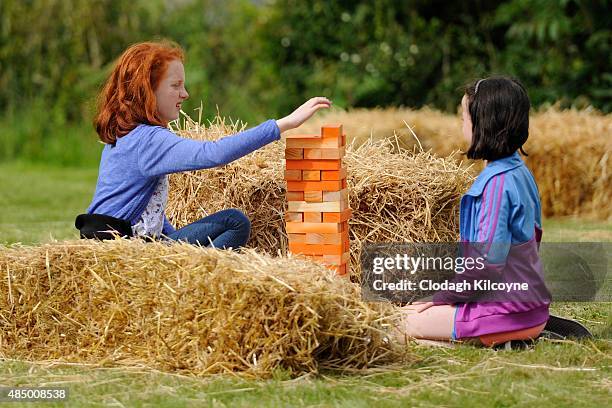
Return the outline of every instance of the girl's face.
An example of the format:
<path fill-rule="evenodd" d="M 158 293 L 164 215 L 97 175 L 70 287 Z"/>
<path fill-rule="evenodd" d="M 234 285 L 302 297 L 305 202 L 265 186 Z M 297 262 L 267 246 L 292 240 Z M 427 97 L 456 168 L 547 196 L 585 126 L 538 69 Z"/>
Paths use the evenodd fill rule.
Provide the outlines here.
<path fill-rule="evenodd" d="M 465 94 L 461 102 L 462 110 L 462 132 L 465 139 L 470 143 L 472 142 L 472 123 L 471 118 L 469 113 L 468 98 Z"/>
<path fill-rule="evenodd" d="M 166 75 L 160 82 L 158 87 L 154 93 L 156 98 L 157 110 L 162 120 L 169 122 L 178 118 L 182 102 L 190 97 L 185 88 L 185 77 L 184 68 L 182 62 L 178 60 L 173 60 L 168 65 Z"/>

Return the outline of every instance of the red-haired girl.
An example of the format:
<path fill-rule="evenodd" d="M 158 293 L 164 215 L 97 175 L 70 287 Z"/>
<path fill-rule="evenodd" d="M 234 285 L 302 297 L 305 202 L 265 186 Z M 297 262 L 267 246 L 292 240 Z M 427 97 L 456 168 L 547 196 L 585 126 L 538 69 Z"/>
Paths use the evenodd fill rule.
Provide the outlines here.
<path fill-rule="evenodd" d="M 167 123 L 178 118 L 182 102 L 190 96 L 186 91 L 182 49 L 168 42 L 147 42 L 132 45 L 120 57 L 101 93 L 95 127 L 101 141 L 105 143 L 101 158 L 95 194 L 85 216 L 76 224 L 83 236 L 101 226 L 125 226 L 125 235 L 132 236 L 159 237 L 163 235 L 173 240 L 179 240 L 222 248 L 236 248 L 245 245 L 249 237 L 250 221 L 240 210 L 228 209 L 211 215 L 177 230 L 168 221 L 164 212 L 168 195 L 168 174 L 184 171 L 210 168 L 227 164 L 279 139 L 282 132 L 298 127 L 320 109 L 329 107 L 332 103 L 326 97 L 311 98 L 289 115 L 277 120 L 269 120 L 243 132 L 211 142 L 181 138 L 168 130 Z"/>

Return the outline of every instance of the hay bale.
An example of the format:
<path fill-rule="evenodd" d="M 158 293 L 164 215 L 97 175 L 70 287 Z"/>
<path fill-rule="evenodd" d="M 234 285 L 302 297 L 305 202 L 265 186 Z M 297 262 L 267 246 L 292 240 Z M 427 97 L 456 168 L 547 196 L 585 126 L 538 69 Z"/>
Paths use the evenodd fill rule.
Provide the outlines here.
<path fill-rule="evenodd" d="M 349 201 L 354 214 L 350 222 L 351 252 L 350 273 L 353 281 L 359 281 L 360 273 L 359 252 L 364 242 L 455 242 L 458 238 L 458 210 L 459 198 L 472 180 L 469 169 L 456 163 L 454 157 L 440 158 L 426 152 L 405 149 L 390 140 L 375 140 L 369 139 L 356 148 L 354 144 L 348 146 L 345 158 L 348 170 Z M 167 212 L 169 219 L 178 226 L 185 225 L 213 212 L 232 207 L 243 210 L 252 221 L 252 231 L 249 246 L 270 254 L 287 254 L 287 238 L 283 216 L 286 208 L 284 169 L 284 143 L 274 143 L 224 167 L 188 173 L 175 174 L 170 177 L 170 191 Z M 227 122 L 218 116 L 209 126 L 204 127 L 188 118 L 176 132 L 183 136 L 201 140 L 215 140 L 223 135 L 234 134 L 245 125 Z"/>
<path fill-rule="evenodd" d="M 50 360 L 107 365 L 142 365 L 162 370 L 202 375 L 228 372 L 267 378 L 276 368 L 284 368 L 295 374 L 317 371 L 322 368 L 342 369 L 363 368 L 390 362 L 405 355 L 386 341 L 385 332 L 395 310 L 387 304 L 366 304 L 361 301 L 358 287 L 310 260 L 291 258 L 273 258 L 250 251 L 243 253 L 200 248 L 186 244 L 145 243 L 138 240 L 119 240 L 110 242 L 74 241 L 50 243 L 39 247 L 0 247 L 0 294 L 0 357 L 39 361 Z"/>
<path fill-rule="evenodd" d="M 530 137 L 525 147 L 528 157 L 526 161 L 538 184 L 544 216 L 586 216 L 594 218 L 612 220 L 612 206 L 609 201 L 612 190 L 612 161 L 609 156 L 612 149 L 612 115 L 603 115 L 595 111 L 564 110 L 550 109 L 533 115 L 530 124 Z"/>
<path fill-rule="evenodd" d="M 525 160 L 538 183 L 542 204 L 543 215 L 547 217 L 570 216 L 584 216 L 607 220 L 612 219 L 612 205 L 608 202 L 612 188 L 612 163 L 608 155 L 612 148 L 612 115 L 604 115 L 594 110 L 561 110 L 554 107 L 533 113 L 530 119 L 530 137 L 524 148 L 529 155 Z M 459 115 L 446 114 L 427 108 L 417 110 L 391 108 L 382 110 L 355 109 L 348 112 L 337 111 L 317 117 L 304 126 L 306 132 L 313 132 L 323 123 L 343 122 L 348 132 L 358 143 L 372 136 L 376 139 L 391 138 L 396 134 L 400 140 L 399 145 L 409 149 L 417 143 L 407 126 L 408 124 L 416 134 L 425 150 L 431 149 L 436 154 L 445 157 L 452 154 L 459 160 L 464 159 L 464 155 L 456 154 L 458 150 L 465 151 L 468 146 L 461 133 L 461 119 Z M 482 169 L 482 164 L 472 166 L 475 171 Z"/>

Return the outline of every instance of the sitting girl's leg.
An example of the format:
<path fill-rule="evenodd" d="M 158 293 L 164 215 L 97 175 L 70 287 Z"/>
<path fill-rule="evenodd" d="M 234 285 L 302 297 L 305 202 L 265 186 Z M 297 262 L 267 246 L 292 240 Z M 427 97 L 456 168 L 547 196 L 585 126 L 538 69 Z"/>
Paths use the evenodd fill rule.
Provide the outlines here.
<path fill-rule="evenodd" d="M 416 338 L 436 340 L 454 340 L 454 323 L 456 310 L 456 306 L 446 305 L 433 306 L 421 312 L 417 311 L 422 307 L 418 304 L 402 307 L 402 317 L 400 321 L 400 326 L 397 333 L 399 340 L 403 342 L 403 338 Z"/>
<path fill-rule="evenodd" d="M 245 245 L 248 240 L 250 233 L 250 222 L 246 215 L 240 211 L 235 209 L 226 209 L 205 217 L 178 230 L 168 236 L 170 239 L 184 241 L 194 244 L 199 244 L 203 246 L 208 246 L 212 243 L 215 248 L 232 248 L 236 249 Z"/>

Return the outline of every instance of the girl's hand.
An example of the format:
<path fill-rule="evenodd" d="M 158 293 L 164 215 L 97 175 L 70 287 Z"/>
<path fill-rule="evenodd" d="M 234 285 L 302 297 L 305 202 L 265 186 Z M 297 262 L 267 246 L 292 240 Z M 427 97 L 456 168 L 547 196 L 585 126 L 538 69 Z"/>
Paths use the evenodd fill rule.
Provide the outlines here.
<path fill-rule="evenodd" d="M 329 108 L 332 103 L 330 100 L 324 97 L 315 97 L 308 100 L 289 115 L 276 121 L 281 133 L 288 130 L 293 129 L 298 127 L 311 117 L 313 116 L 315 112 L 322 108 Z"/>

